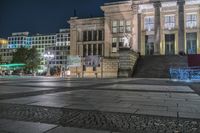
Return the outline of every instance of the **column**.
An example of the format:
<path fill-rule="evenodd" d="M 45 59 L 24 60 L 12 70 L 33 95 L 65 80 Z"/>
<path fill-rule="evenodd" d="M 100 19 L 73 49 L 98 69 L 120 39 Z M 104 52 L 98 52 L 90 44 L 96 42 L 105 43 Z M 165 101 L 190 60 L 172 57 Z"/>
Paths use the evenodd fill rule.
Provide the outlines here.
<path fill-rule="evenodd" d="M 178 9 L 178 23 L 179 27 L 178 34 L 178 46 L 179 52 L 185 52 L 185 39 L 184 35 L 185 37 L 185 33 L 184 18 L 184 8 L 185 0 L 179 0 L 177 1 Z"/>
<path fill-rule="evenodd" d="M 137 52 L 141 52 L 141 45 L 140 47 L 141 43 L 140 44 L 141 36 L 141 15 L 139 11 L 138 12 L 139 8 L 138 10 L 138 5 L 132 5 L 133 11 L 133 26 L 132 30 L 133 38 L 132 36 L 133 40 L 133 47 L 132 45 L 133 50 Z"/>
<path fill-rule="evenodd" d="M 160 17 L 160 9 L 161 5 L 160 1 L 156 1 L 158 2 L 154 2 L 153 5 L 155 9 L 155 11 L 154 15 L 155 13 L 154 18 L 154 32 L 155 30 L 154 37 L 154 54 L 159 55 L 160 53 L 160 29 L 161 31 L 160 26 L 161 26 Z"/>
<path fill-rule="evenodd" d="M 104 47 L 104 55 L 105 57 L 109 57 L 110 56 L 112 52 L 111 53 L 112 39 L 112 27 L 111 29 L 112 25 L 111 23 L 112 21 L 110 18 L 110 16 L 106 16 L 105 19 L 104 32 L 105 30 L 104 35 L 104 44 L 105 42 Z"/>
<path fill-rule="evenodd" d="M 141 13 L 139 13 L 137 17 L 138 19 L 138 49 L 140 53 L 142 53 L 141 48 L 142 50 L 141 36 L 142 35 L 141 32 L 142 32 L 141 28 L 142 24 L 141 17 Z"/>

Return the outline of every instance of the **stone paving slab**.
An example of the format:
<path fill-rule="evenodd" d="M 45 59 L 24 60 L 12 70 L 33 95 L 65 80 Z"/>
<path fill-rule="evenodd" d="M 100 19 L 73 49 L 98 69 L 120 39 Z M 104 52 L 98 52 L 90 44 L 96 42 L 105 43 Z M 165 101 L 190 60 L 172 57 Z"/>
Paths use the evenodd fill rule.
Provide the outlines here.
<path fill-rule="evenodd" d="M 141 85 L 133 84 L 135 85 L 131 84 L 117 84 L 113 85 L 110 85 L 98 87 L 96 88 L 102 88 L 117 89 L 124 89 L 137 90 L 142 91 L 140 90 L 149 91 L 165 91 L 180 92 L 194 92 L 190 87 L 186 86 L 174 86 L 158 85 Z"/>
<path fill-rule="evenodd" d="M 46 87 L 46 88 L 43 87 L 39 88 L 41 87 L 36 88 L 30 87 L 16 87 L 18 86 L 13 87 L 9 87 L 2 85 L 0 86 L 1 90 L 0 88 L 0 94 L 4 94 L 17 93 L 31 92 L 38 91 L 47 90 L 51 90 L 54 88 L 50 88 Z"/>
<path fill-rule="evenodd" d="M 2 119 L 0 119 L 0 132 L 13 133 L 44 133 L 44 132 L 56 127 L 56 125 L 50 124 L 45 124 L 39 123 L 29 122 L 17 121 Z"/>
<path fill-rule="evenodd" d="M 56 128 L 51 130 L 45 133 L 112 133 L 107 131 L 102 131 L 87 129 L 76 128 L 70 127 L 58 127 Z"/>
<path fill-rule="evenodd" d="M 134 114 L 142 114 L 149 115 L 158 116 L 173 117 L 177 117 L 177 112 L 165 111 L 150 110 L 144 110 L 140 109 Z M 182 117 L 184 117 L 183 115 Z"/>
<path fill-rule="evenodd" d="M 177 112 L 186 113 L 193 113 L 191 117 L 198 115 L 198 110 L 200 110 L 199 102 L 200 97 L 196 94 L 192 93 L 171 93 L 151 92 L 139 92 L 135 93 L 131 91 L 126 98 L 127 91 L 114 91 L 98 90 L 94 96 L 94 90 L 83 90 L 79 91 L 74 91 L 76 92 L 70 91 L 71 92 L 54 93 L 54 95 L 48 95 L 50 94 L 44 95 L 34 96 L 23 98 L 4 100 L 0 101 L 0 102 L 7 103 L 25 104 L 34 105 L 53 107 L 62 107 L 74 109 L 93 110 L 107 111 L 112 112 L 116 112 L 131 113 L 138 109 L 140 114 L 157 115 L 161 116 L 163 115 L 165 116 L 169 114 L 169 116 L 176 116 Z M 179 116 L 183 118 L 183 115 Z M 179 106 L 178 108 L 175 106 Z M 76 96 L 79 95 L 79 97 Z M 81 95 L 78 94 L 83 94 Z"/>
<path fill-rule="evenodd" d="M 163 116 L 172 116 L 176 117 L 177 112 L 184 113 L 192 113 L 191 118 L 196 118 L 199 112 L 200 108 L 200 96 L 194 93 L 171 93 L 164 92 L 166 93 L 158 92 L 135 92 L 137 93 L 132 92 L 120 91 L 116 91 L 98 90 L 95 95 L 95 90 L 83 90 L 79 91 L 78 90 L 74 91 L 58 93 L 54 93 L 53 95 L 45 94 L 47 95 L 41 95 L 22 98 L 11 99 L 7 100 L 1 100 L 0 103 L 11 103 L 22 104 L 35 105 L 51 107 L 62 107 L 70 109 L 95 110 L 114 112 L 132 113 L 136 110 L 139 110 L 138 114 L 143 114 Z M 180 115 L 180 117 L 184 117 L 184 115 Z M 126 98 L 126 94 L 128 95 Z"/>
<path fill-rule="evenodd" d="M 62 91 L 57 93 L 51 92 L 51 94 L 38 94 L 35 96 L 29 96 L 21 98 L 17 98 L 4 100 L 0 100 L 0 103 L 8 103 L 28 105 L 35 105 L 42 106 L 74 109 L 91 110 L 95 110 L 113 112 L 132 113 L 139 109 L 138 113 L 142 114 L 161 115 L 167 116 L 169 113 L 169 116 L 176 116 L 177 111 L 183 114 L 186 113 L 189 117 L 188 113 L 192 113 L 191 118 L 195 117 L 198 115 L 200 108 L 200 96 L 194 93 L 194 92 L 190 87 L 181 85 L 176 86 L 168 85 L 142 85 L 131 83 L 137 80 L 129 79 L 122 79 L 100 80 L 90 80 L 90 82 L 87 80 L 74 80 L 70 81 L 64 80 L 51 80 L 44 79 L 40 81 L 42 82 L 28 80 L 20 82 L 18 81 L 12 81 L 10 82 L 19 86 L 12 86 L 10 89 L 9 82 L 7 87 L 9 93 L 11 92 L 13 87 L 13 93 L 16 93 L 17 91 L 34 91 L 40 89 L 47 89 L 49 88 L 44 86 L 49 86 L 53 88 L 58 86 L 67 86 Z M 67 91 L 67 87 L 74 86 L 81 86 L 90 85 L 91 88 L 83 88 L 85 89 L 78 88 L 71 90 Z M 27 89 L 23 86 L 20 90 L 20 85 L 37 85 L 43 87 L 38 87 L 37 86 L 35 90 L 29 86 Z M 99 85 L 91 87 L 94 84 L 98 83 L 102 85 Z M 102 84 L 104 83 L 110 83 L 110 85 Z M 145 82 L 153 82 L 151 81 L 145 80 Z M 4 91 L 5 87 L 1 92 L 5 93 Z M 180 115 L 180 117 L 184 117 L 184 115 Z M 159 80 L 154 82 L 160 82 Z"/>
<path fill-rule="evenodd" d="M 29 104 L 39 102 L 35 99 L 33 99 L 29 98 L 31 99 L 25 98 L 17 98 L 15 99 L 1 100 L 0 99 L 0 103 L 7 103 L 20 104 Z"/>
<path fill-rule="evenodd" d="M 33 105 L 42 106 L 55 107 L 63 107 L 68 106 L 71 104 L 64 103 L 60 102 L 62 103 L 58 102 L 60 103 L 56 102 L 58 103 L 54 102 L 50 102 L 46 101 L 46 102 L 41 101 L 39 102 L 30 103 L 29 105 Z"/>

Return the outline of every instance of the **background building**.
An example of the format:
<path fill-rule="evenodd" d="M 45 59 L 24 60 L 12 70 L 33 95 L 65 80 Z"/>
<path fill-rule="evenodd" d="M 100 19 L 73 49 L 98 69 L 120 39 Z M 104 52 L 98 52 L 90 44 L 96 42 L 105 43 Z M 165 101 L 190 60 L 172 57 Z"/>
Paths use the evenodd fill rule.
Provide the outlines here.
<path fill-rule="evenodd" d="M 13 54 L 18 48 L 22 47 L 31 48 L 31 47 L 35 47 L 39 53 L 41 58 L 40 66 L 39 67 L 38 72 L 41 73 L 47 70 L 47 61 L 45 60 L 43 55 L 48 51 L 45 50 L 48 50 L 52 48 L 52 53 L 55 54 L 55 58 L 53 63 L 52 61 L 52 64 L 57 65 L 61 65 L 61 61 L 66 58 L 68 52 L 70 48 L 70 37 L 69 30 L 67 29 L 61 29 L 59 32 L 59 33 L 43 35 L 42 34 L 30 35 L 29 32 L 24 32 L 12 33 L 12 36 L 8 37 L 8 39 L 7 43 L 3 44 L 0 44 L 0 52 L 2 56 L 3 61 L 7 63 L 11 63 Z M 1 40 L 0 43 L 6 42 L 6 40 Z M 63 59 L 60 58 L 62 57 Z M 63 61 L 62 64 L 64 63 Z"/>
<path fill-rule="evenodd" d="M 16 48 L 25 47 L 30 48 L 32 43 L 31 37 L 29 36 L 29 32 L 20 32 L 16 33 L 12 33 L 12 36 L 10 37 L 8 37 L 8 47 L 6 48 Z"/>
<path fill-rule="evenodd" d="M 0 53 L 1 59 L 0 63 L 5 63 L 8 59 L 9 61 L 10 53 L 13 53 L 11 52 L 7 49 L 8 45 L 8 40 L 1 38 L 0 39 Z"/>
<path fill-rule="evenodd" d="M 9 63 L 12 59 L 12 55 L 14 51 L 12 48 L 8 48 L 9 41 L 5 39 L 0 39 L 0 53 L 2 61 L 1 63 Z"/>
<path fill-rule="evenodd" d="M 95 44 L 102 44 L 102 54 L 104 61 L 102 67 L 103 73 L 107 74 L 108 73 L 114 70 L 108 70 L 108 68 L 115 68 L 112 64 L 115 64 L 118 68 L 119 49 L 123 47 L 124 41 L 124 37 L 129 38 L 130 48 L 136 52 L 138 52 L 142 55 L 167 55 L 190 54 L 200 54 L 200 36 L 199 38 L 200 30 L 200 13 L 199 15 L 200 9 L 200 0 L 168 0 L 164 1 L 158 0 L 154 1 L 142 0 L 129 1 L 123 1 L 119 2 L 105 3 L 101 8 L 104 12 L 104 17 L 94 18 L 80 19 L 76 17 L 72 17 L 69 22 L 70 23 L 71 43 L 71 55 L 78 55 L 83 56 L 95 55 L 97 50 Z M 103 32 L 103 40 L 99 41 L 95 37 L 100 28 Z M 107 59 L 112 59 L 116 58 L 116 59 L 113 63 L 108 65 L 108 64 L 104 62 Z M 75 76 L 78 73 L 84 73 L 84 63 L 83 68 L 79 68 L 80 70 L 75 72 Z M 115 76 L 114 73 L 118 73 L 118 70 L 116 70 L 109 76 Z M 95 71 L 91 74 L 94 75 Z M 108 67 L 106 70 L 105 67 Z"/>
<path fill-rule="evenodd" d="M 8 43 L 8 40 L 1 38 L 0 39 L 0 48 L 2 48 L 7 47 Z"/>
<path fill-rule="evenodd" d="M 51 68 L 56 67 L 60 69 L 60 70 L 64 72 L 64 70 L 67 70 L 67 58 L 70 54 L 70 34 L 69 29 L 60 29 L 59 33 L 56 34 L 55 39 L 56 37 L 55 41 L 56 43 L 50 46 L 46 47 L 46 52 L 49 52 L 54 55 L 54 57 L 49 63 Z"/>
<path fill-rule="evenodd" d="M 43 71 L 47 69 L 46 67 L 46 63 L 45 63 L 46 61 L 44 57 L 43 56 L 45 53 L 45 49 L 50 46 L 54 45 L 56 42 L 56 35 L 54 34 L 43 35 L 41 34 L 37 34 L 33 36 L 31 36 L 32 42 L 32 47 L 35 47 L 39 53 L 41 58 L 41 60 L 40 64 L 39 69 L 38 71 L 42 73 Z"/>

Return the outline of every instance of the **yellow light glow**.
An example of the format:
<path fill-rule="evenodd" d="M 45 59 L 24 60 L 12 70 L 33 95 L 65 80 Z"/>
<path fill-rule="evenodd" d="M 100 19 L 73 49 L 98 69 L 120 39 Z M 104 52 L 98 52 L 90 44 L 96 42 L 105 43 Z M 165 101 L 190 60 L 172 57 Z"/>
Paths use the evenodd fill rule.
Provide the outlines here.
<path fill-rule="evenodd" d="M 8 41 L 4 39 L 0 39 L 0 43 L 1 45 L 5 45 L 8 44 Z"/>

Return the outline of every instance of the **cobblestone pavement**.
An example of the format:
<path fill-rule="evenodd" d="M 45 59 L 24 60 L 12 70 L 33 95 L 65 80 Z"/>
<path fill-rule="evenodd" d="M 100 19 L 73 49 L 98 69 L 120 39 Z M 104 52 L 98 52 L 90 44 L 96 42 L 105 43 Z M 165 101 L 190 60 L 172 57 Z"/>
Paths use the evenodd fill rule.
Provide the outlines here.
<path fill-rule="evenodd" d="M 113 131 L 128 132 L 132 133 L 145 132 L 170 132 L 168 133 L 177 132 L 186 132 L 184 133 L 200 132 L 200 120 L 190 119 L 185 119 L 165 117 L 151 116 L 143 115 L 139 115 L 127 113 L 99 112 L 101 111 L 78 110 L 59 108 L 54 108 L 35 106 L 20 105 L 6 104 L 0 104 L 1 107 L 0 112 L 0 118 L 18 120 L 23 121 L 27 121 L 38 122 L 70 127 L 75 127 L 93 129 L 97 129 Z"/>
<path fill-rule="evenodd" d="M 200 98 L 196 93 L 196 92 L 190 89 L 195 84 L 179 83 L 175 83 L 168 80 L 140 79 L 121 79 L 87 80 L 89 79 L 81 80 L 65 80 L 53 79 L 34 79 L 0 80 L 0 119 L 7 119 L 19 121 L 37 122 L 55 125 L 65 127 L 72 127 L 99 130 L 112 132 L 133 133 L 200 133 L 200 114 L 198 118 L 200 103 L 199 105 Z M 165 114 L 170 111 L 174 111 L 173 115 Z M 175 108 L 174 106 L 179 106 Z"/>

